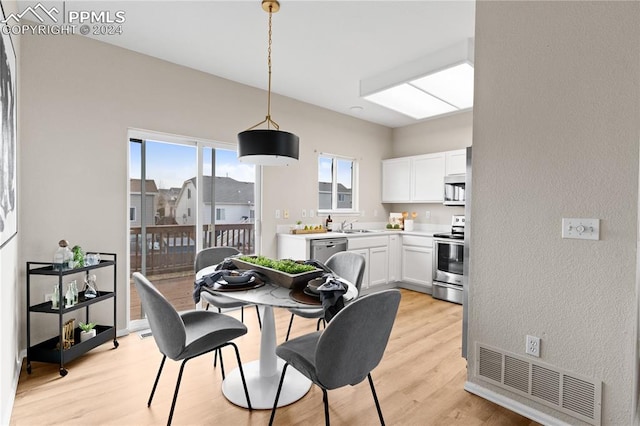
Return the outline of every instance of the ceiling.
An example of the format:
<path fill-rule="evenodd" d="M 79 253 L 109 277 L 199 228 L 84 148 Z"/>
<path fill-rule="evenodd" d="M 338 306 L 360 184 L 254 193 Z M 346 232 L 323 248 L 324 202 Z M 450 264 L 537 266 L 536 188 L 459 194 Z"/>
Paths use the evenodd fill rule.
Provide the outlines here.
<path fill-rule="evenodd" d="M 442 48 L 474 37 L 475 5 L 473 1 L 450 0 L 446 1 L 335 1 L 280 0 L 281 10 L 273 16 L 272 73 L 272 92 L 393 128 L 413 124 L 418 121 L 362 99 L 359 93 L 360 80 L 370 78 L 424 57 Z M 67 9 L 124 11 L 127 19 L 122 25 L 122 34 L 94 37 L 99 40 L 248 85 L 267 90 L 267 42 L 268 14 L 262 10 L 260 0 L 208 1 L 94 1 L 67 1 Z M 275 100 L 272 105 L 272 115 L 277 122 L 278 106 Z"/>

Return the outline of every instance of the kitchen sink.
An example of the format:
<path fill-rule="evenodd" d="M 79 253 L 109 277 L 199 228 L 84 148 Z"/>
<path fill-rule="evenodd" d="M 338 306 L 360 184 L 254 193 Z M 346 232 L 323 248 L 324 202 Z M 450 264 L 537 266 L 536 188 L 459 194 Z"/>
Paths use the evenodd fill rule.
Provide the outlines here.
<path fill-rule="evenodd" d="M 340 232 L 342 232 L 347 234 L 351 234 L 370 233 L 378 232 L 380 231 L 361 229 L 347 229 Z"/>

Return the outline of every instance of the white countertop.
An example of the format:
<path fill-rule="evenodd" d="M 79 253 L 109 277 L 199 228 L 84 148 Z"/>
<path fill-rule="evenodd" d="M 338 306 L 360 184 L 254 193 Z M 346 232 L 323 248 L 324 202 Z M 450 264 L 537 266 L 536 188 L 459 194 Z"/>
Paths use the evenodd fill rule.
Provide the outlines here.
<path fill-rule="evenodd" d="M 278 233 L 278 237 L 289 238 L 304 240 L 326 239 L 347 237 L 350 238 L 356 238 L 389 235 L 408 235 L 432 237 L 434 233 L 443 232 L 447 231 L 436 230 L 430 231 L 414 231 L 392 230 L 374 230 L 374 232 L 352 233 L 335 232 L 317 233 L 302 234 Z"/>

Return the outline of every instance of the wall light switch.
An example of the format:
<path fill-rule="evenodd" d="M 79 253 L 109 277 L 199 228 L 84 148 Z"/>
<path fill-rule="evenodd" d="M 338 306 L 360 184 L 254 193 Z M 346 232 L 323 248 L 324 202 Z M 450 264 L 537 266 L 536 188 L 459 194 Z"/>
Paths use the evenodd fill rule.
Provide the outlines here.
<path fill-rule="evenodd" d="M 576 239 L 599 240 L 599 219 L 577 218 L 562 218 L 562 238 L 567 239 Z"/>
<path fill-rule="evenodd" d="M 304 218 L 306 218 L 307 214 L 306 210 L 304 209 L 302 209 L 301 213 L 301 217 Z"/>
<path fill-rule="evenodd" d="M 309 209 L 309 217 L 312 218 L 315 216 L 315 213 L 313 209 Z"/>
<path fill-rule="evenodd" d="M 280 219 L 280 211 L 281 210 L 277 209 L 275 211 L 275 217 L 276 219 Z"/>

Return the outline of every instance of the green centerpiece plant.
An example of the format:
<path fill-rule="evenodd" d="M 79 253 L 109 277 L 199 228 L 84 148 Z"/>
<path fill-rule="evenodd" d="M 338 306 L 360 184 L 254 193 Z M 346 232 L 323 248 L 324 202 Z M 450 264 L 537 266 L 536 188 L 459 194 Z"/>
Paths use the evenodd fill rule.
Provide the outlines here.
<path fill-rule="evenodd" d="M 323 271 L 311 265 L 289 259 L 277 260 L 271 259 L 264 256 L 240 256 L 231 260 L 241 269 L 253 269 L 265 275 L 269 281 L 286 288 L 292 288 L 295 286 L 306 286 L 309 280 L 321 275 Z"/>

